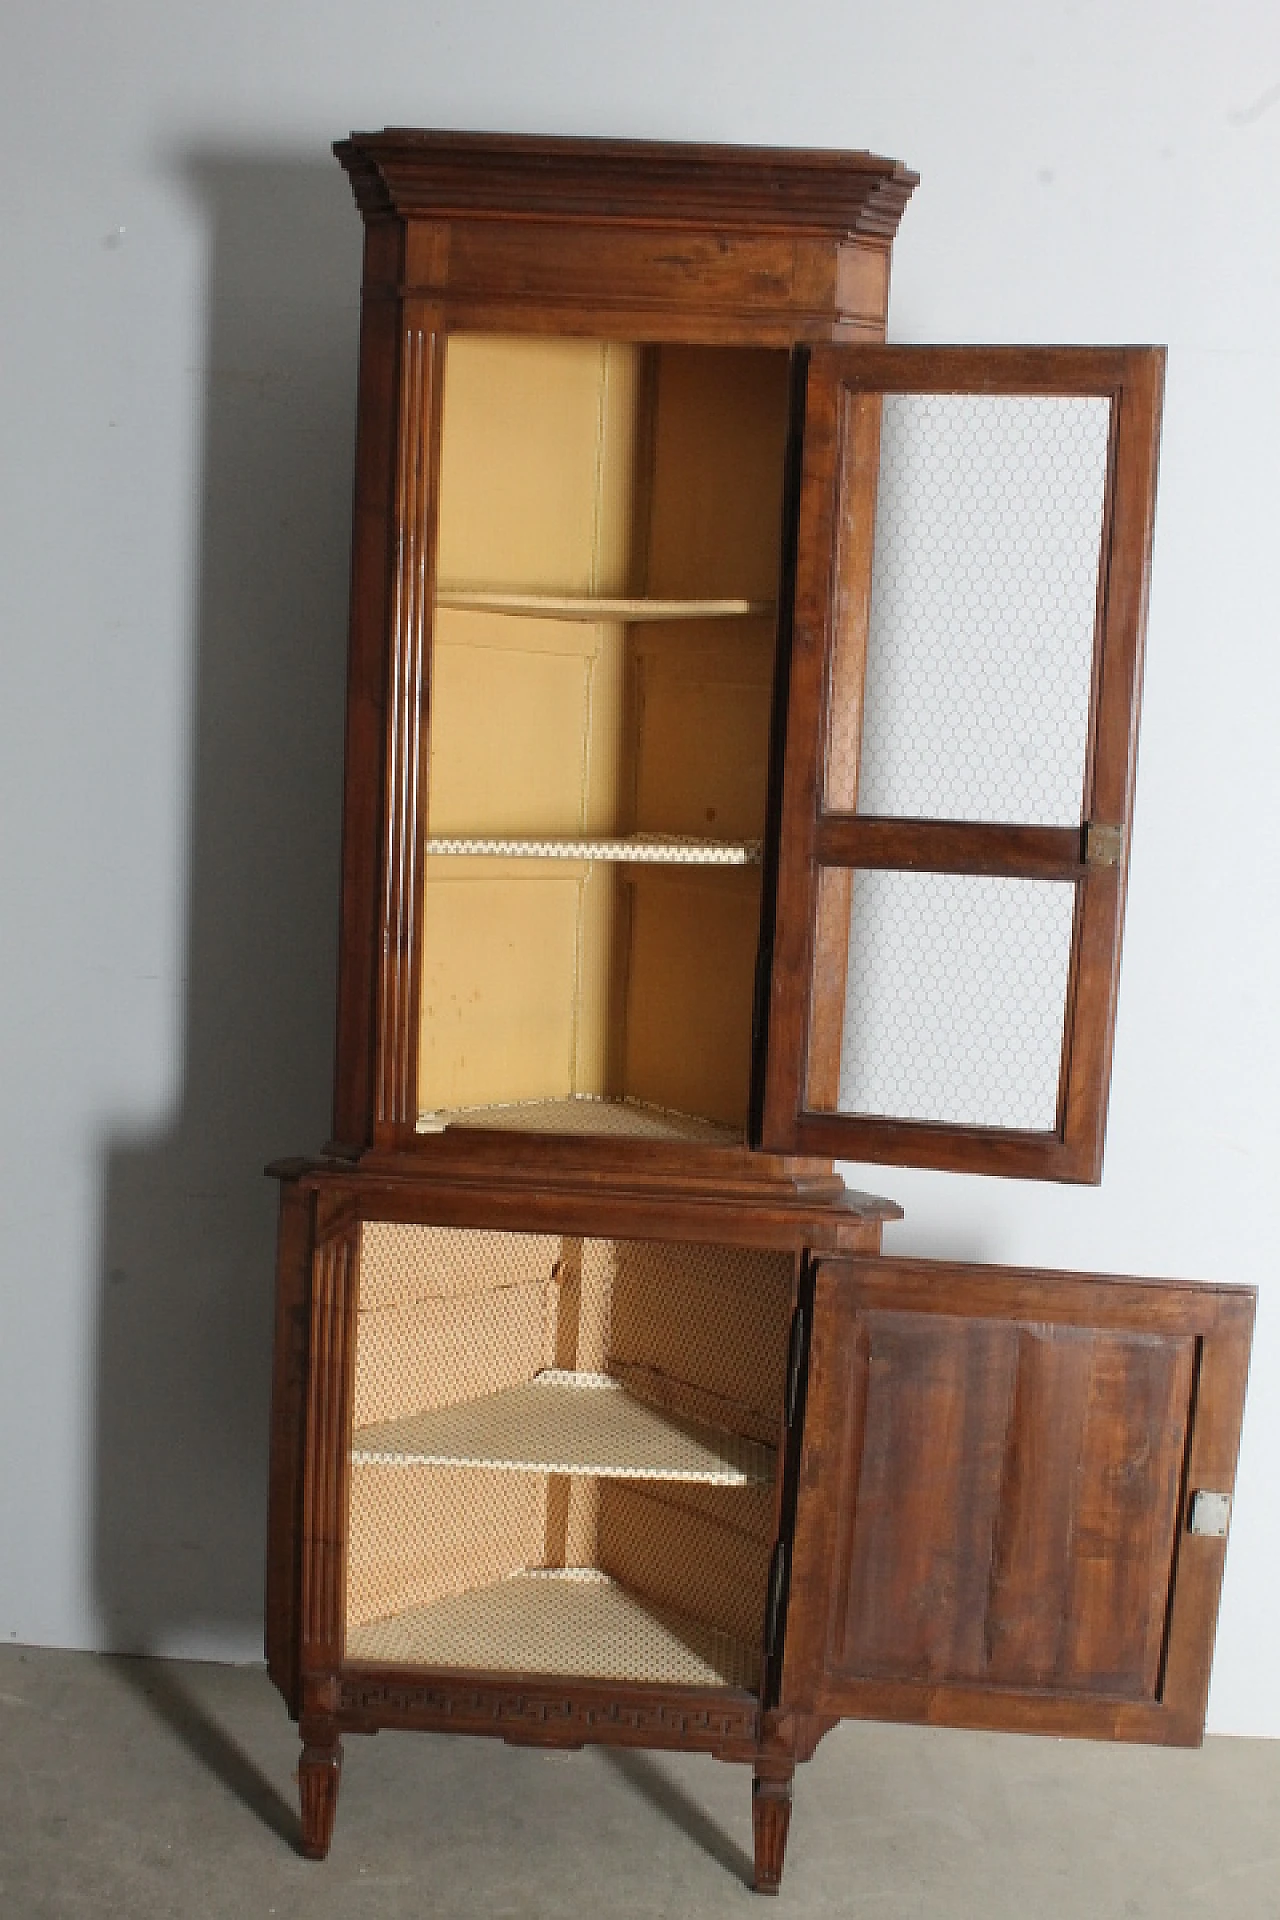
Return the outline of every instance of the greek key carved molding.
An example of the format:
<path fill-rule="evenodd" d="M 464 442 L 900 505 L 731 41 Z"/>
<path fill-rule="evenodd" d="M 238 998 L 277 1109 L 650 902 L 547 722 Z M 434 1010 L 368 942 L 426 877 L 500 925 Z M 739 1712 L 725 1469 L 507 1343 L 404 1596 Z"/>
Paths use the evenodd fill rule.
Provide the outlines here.
<path fill-rule="evenodd" d="M 386 1724 L 438 1725 L 461 1730 L 545 1734 L 550 1738 L 580 1736 L 583 1740 L 640 1737 L 704 1747 L 755 1745 L 760 1715 L 754 1702 L 696 1706 L 661 1700 L 605 1700 L 585 1698 L 554 1690 L 392 1680 L 345 1675 L 341 1682 L 339 1711 Z"/>

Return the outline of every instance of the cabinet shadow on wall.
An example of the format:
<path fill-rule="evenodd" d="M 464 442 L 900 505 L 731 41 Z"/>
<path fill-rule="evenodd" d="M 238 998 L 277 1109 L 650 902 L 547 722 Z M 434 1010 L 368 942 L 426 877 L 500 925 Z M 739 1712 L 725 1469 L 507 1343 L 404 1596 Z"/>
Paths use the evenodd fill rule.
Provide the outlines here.
<path fill-rule="evenodd" d="M 104 1643 L 119 1652 L 261 1658 L 275 1189 L 261 1174 L 267 1159 L 320 1146 L 329 1121 L 360 230 L 345 181 L 333 163 L 195 154 L 178 159 L 179 186 L 197 201 L 208 238 L 204 396 L 193 580 L 185 974 L 180 1101 L 172 1124 L 158 1133 L 108 1142 L 103 1165 L 96 1423 L 93 1436 L 95 1597 Z M 297 1825 L 278 1795 L 184 1693 L 176 1669 L 121 1666 L 178 1738 L 274 1825 Z"/>
<path fill-rule="evenodd" d="M 196 153 L 177 159 L 179 183 L 200 208 L 208 243 L 205 367 L 191 634 L 190 776 L 180 1100 L 170 1126 L 108 1141 L 103 1158 L 96 1410 L 92 1439 L 94 1596 L 104 1646 L 118 1653 L 234 1659 L 261 1658 L 276 1189 L 261 1173 L 268 1159 L 317 1149 L 328 1131 L 331 1098 L 348 579 L 361 234 L 346 180 L 333 162 Z M 296 1841 L 299 1821 L 276 1776 L 212 1718 L 174 1666 L 152 1659 L 116 1669 L 170 1733 L 263 1823 Z M 750 1858 L 643 1755 L 614 1755 L 609 1762 L 619 1776 L 741 1879 L 750 1878 Z"/>

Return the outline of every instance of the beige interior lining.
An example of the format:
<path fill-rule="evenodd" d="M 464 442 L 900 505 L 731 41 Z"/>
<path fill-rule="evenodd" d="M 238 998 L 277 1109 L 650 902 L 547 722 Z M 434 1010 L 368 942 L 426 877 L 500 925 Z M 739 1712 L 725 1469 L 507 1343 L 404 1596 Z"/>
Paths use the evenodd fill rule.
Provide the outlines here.
<path fill-rule="evenodd" d="M 565 1100 L 630 1098 L 700 1116 L 742 1133 L 749 1089 L 753 972 L 759 920 L 758 879 L 743 891 L 719 862 L 755 857 L 764 824 L 782 462 L 786 423 L 786 355 L 758 350 L 639 348 L 621 343 L 462 335 L 449 341 L 442 459 L 438 602 L 433 643 L 418 1103 L 424 1115 L 535 1103 L 552 1119 Z M 682 893 L 657 891 L 638 850 L 682 840 L 688 883 Z M 575 1132 L 611 1124 L 603 1104 L 571 1115 Z"/>

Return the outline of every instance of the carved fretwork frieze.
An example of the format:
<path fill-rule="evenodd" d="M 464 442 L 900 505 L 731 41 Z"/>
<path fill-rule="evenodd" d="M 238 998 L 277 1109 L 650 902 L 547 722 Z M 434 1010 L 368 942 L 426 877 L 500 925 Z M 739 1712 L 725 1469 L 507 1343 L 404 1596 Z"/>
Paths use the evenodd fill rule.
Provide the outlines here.
<path fill-rule="evenodd" d="M 344 1721 L 489 1733 L 555 1744 L 579 1744 L 592 1741 L 680 1746 L 712 1751 L 740 1750 L 744 1757 L 757 1746 L 759 1714 L 754 1700 L 705 1705 L 658 1699 L 584 1697 L 554 1689 L 388 1679 L 347 1674 L 341 1679 L 338 1712 Z"/>

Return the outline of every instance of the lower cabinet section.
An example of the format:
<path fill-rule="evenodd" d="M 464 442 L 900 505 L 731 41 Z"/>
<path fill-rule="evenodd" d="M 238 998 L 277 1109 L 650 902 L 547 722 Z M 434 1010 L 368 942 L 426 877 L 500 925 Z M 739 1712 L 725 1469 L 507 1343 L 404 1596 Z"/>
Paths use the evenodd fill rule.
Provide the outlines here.
<path fill-rule="evenodd" d="M 775 1470 L 796 1263 L 788 1254 L 737 1248 L 367 1223 L 360 1230 L 347 1555 L 345 1659 L 754 1689 L 759 1682 L 768 1572 L 776 1529 Z"/>
<path fill-rule="evenodd" d="M 600 1230 L 620 1213 L 616 1195 L 502 1193 L 311 1168 L 285 1172 L 279 1266 L 268 1612 L 270 1670 L 301 1724 L 303 1850 L 319 1857 L 330 1843 L 344 1731 L 419 1725 L 567 1747 L 595 1739 L 702 1750 L 753 1764 L 757 1887 L 778 1887 L 795 1767 L 840 1715 L 854 1714 L 1167 1740 L 1199 1738 L 1224 1541 L 1238 1433 L 1253 1300 L 1243 1291 L 886 1260 L 877 1253 L 885 1203 L 774 1196 L 733 1206 L 678 1188 L 624 1207 L 626 1238 Z"/>

